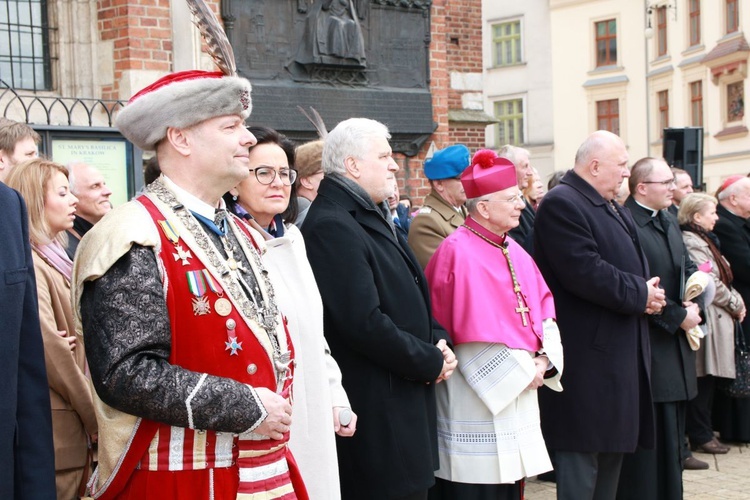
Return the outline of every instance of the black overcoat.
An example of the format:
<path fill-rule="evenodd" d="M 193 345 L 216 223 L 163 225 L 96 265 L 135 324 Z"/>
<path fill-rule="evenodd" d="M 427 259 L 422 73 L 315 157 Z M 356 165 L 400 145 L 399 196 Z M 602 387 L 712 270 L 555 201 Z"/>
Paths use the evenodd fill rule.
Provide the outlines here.
<path fill-rule="evenodd" d="M 343 385 L 359 419 L 355 436 L 351 438 L 336 438 L 343 499 L 378 499 L 399 498 L 428 488 L 434 483 L 434 472 L 438 467 L 434 382 L 439 375 L 443 364 L 442 354 L 434 345 L 446 332 L 433 326 L 428 291 L 422 270 L 402 237 L 397 238 L 385 218 L 371 202 L 357 195 L 340 181 L 325 178 L 302 226 L 308 255 L 323 301 L 325 336 L 343 375 Z"/>
<path fill-rule="evenodd" d="M 55 474 L 50 402 L 38 312 L 37 294 L 30 246 L 26 208 L 20 195 L 0 182 L 0 211 L 3 215 L 0 221 L 0 274 L 0 369 L 0 499 L 36 499 L 45 500 L 55 498 Z"/>
<path fill-rule="evenodd" d="M 687 401 L 697 396 L 697 384 L 695 362 L 695 352 L 691 350 L 685 332 L 679 327 L 686 315 L 680 295 L 682 288 L 682 281 L 697 271 L 697 267 L 691 260 L 685 247 L 680 228 L 675 217 L 664 210 L 655 222 L 650 211 L 638 205 L 630 196 L 625 203 L 634 218 L 640 243 L 648 263 L 651 276 L 657 276 L 661 279 L 659 285 L 665 292 L 667 303 L 660 314 L 648 316 L 651 348 L 651 380 L 653 401 L 661 403 L 666 402 Z"/>
<path fill-rule="evenodd" d="M 734 279 L 732 284 L 742 296 L 746 306 L 750 307 L 750 224 L 747 220 L 732 213 L 719 204 L 716 211 L 719 216 L 713 231 L 720 241 L 721 252 L 730 263 Z M 746 338 L 750 335 L 750 315 L 747 315 L 742 324 Z"/>
<path fill-rule="evenodd" d="M 595 189 L 573 171 L 566 174 L 561 183 L 545 196 L 538 210 L 535 222 L 535 260 L 553 294 L 565 357 L 565 373 L 562 380 L 563 392 L 539 390 L 542 429 L 549 449 L 578 452 L 633 452 L 637 445 L 652 448 L 654 437 L 653 409 L 649 384 L 650 353 L 647 321 L 643 313 L 646 307 L 648 268 L 640 248 L 632 219 L 626 209 L 619 207 L 619 216 Z"/>

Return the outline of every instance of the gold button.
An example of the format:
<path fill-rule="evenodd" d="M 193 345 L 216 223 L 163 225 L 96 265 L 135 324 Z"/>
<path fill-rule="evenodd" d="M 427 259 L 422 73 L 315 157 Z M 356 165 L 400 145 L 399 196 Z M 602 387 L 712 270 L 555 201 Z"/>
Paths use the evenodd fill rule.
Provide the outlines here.
<path fill-rule="evenodd" d="M 256 365 L 251 363 L 251 364 L 248 365 L 247 370 L 248 374 L 253 375 L 257 372 L 257 367 Z"/>

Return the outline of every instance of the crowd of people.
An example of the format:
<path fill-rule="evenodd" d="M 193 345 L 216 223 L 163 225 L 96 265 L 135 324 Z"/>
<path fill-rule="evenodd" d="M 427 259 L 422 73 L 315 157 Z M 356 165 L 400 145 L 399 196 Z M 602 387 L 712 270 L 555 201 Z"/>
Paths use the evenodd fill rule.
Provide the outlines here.
<path fill-rule="evenodd" d="M 119 131 L 143 151 L 153 151 L 147 188 L 130 202 L 113 209 L 104 176 L 90 164 L 63 165 L 37 156 L 39 137 L 27 124 L 0 122 L 0 192 L 4 314 L 0 320 L 3 333 L 0 498 L 18 498 L 339 499 L 450 500 L 523 499 L 524 479 L 554 471 L 558 499 L 681 499 L 683 469 L 704 467 L 691 452 L 727 454 L 731 442 L 750 442 L 750 400 L 730 398 L 719 389 L 735 376 L 735 335 L 750 331 L 745 306 L 750 296 L 750 177 L 730 176 L 715 196 L 692 192 L 693 179 L 656 157 L 632 162 L 621 138 L 601 130 L 583 140 L 570 170 L 554 177 L 547 192 L 527 150 L 512 146 L 474 151 L 458 143 L 435 152 L 423 165 L 432 191 L 415 212 L 399 194 L 389 128 L 374 120 L 353 117 L 338 124 L 321 140 L 298 145 L 269 127 L 245 125 L 251 111 L 250 85 L 243 77 L 198 71 L 169 74 L 135 95 L 117 117 Z M 686 301 L 685 281 L 703 272 L 715 292 Z M 699 345 L 687 335 L 701 328 Z"/>

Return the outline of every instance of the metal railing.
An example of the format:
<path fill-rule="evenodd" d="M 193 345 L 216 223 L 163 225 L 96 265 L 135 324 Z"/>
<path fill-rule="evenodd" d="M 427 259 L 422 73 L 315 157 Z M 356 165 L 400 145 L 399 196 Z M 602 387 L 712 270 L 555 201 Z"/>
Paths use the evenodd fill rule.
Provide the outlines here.
<path fill-rule="evenodd" d="M 117 110 L 124 107 L 127 101 L 69 97 L 19 93 L 0 78 L 0 116 L 11 119 L 31 124 L 40 124 L 56 126 L 74 126 L 103 127 L 114 128 L 114 117 Z"/>

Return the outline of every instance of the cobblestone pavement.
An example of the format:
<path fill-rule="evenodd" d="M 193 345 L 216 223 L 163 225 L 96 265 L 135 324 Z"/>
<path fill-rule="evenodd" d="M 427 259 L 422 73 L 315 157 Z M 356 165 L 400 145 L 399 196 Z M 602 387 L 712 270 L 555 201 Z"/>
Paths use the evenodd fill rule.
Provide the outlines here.
<path fill-rule="evenodd" d="M 707 462 L 710 466 L 709 470 L 695 471 L 687 471 L 683 472 L 684 500 L 709 500 L 750 499 L 750 447 L 746 444 L 733 444 L 730 452 L 725 455 L 715 455 L 695 453 L 695 457 Z M 525 500 L 555 500 L 556 496 L 554 483 L 544 482 L 533 479 L 526 484 Z"/>

